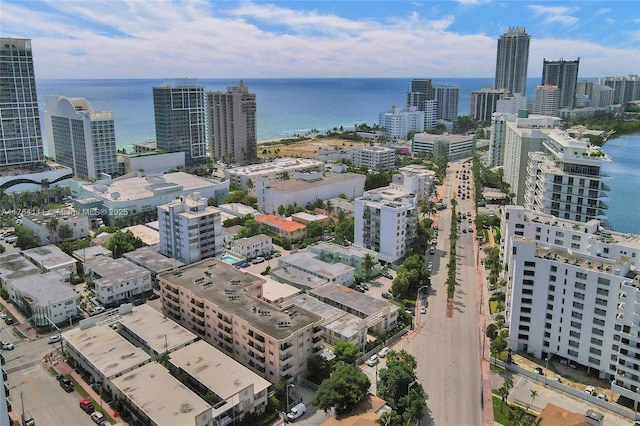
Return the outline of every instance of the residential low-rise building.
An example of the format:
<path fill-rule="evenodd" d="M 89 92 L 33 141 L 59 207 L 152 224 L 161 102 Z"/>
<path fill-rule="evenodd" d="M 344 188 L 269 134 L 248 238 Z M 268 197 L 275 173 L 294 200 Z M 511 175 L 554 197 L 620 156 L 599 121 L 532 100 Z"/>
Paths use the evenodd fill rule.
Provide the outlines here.
<path fill-rule="evenodd" d="M 154 288 L 158 289 L 157 276 L 158 274 L 177 269 L 185 265 L 184 263 L 176 259 L 165 256 L 157 251 L 156 249 L 149 247 L 143 247 L 124 254 L 123 257 L 132 263 L 145 269 L 150 272 Z"/>
<path fill-rule="evenodd" d="M 273 182 L 291 179 L 295 172 L 310 173 L 323 173 L 325 168 L 324 162 L 310 159 L 298 158 L 281 158 L 272 161 L 229 169 L 225 169 L 225 178 L 229 180 L 231 184 L 248 192 L 252 195 L 256 195 L 256 183 L 258 179 L 262 179 Z"/>
<path fill-rule="evenodd" d="M 120 229 L 122 233 L 129 231 L 136 237 L 140 239 L 142 242 L 148 246 L 158 249 L 160 242 L 160 234 L 158 229 L 155 229 L 150 226 L 141 224 L 137 224 Z"/>
<path fill-rule="evenodd" d="M 124 258 L 114 259 L 106 257 L 102 257 L 89 261 L 84 264 L 84 270 L 88 273 L 95 288 L 96 298 L 101 304 L 108 306 L 116 306 L 123 302 L 130 301 L 143 294 L 152 290 L 152 286 L 151 273 L 147 270 L 136 265 Z"/>
<path fill-rule="evenodd" d="M 60 271 L 67 279 L 73 274 L 77 272 L 76 259 L 68 255 L 55 245 L 52 244 L 44 246 L 38 247 L 22 251 L 22 255 L 34 264 L 39 267 L 42 272 Z"/>
<path fill-rule="evenodd" d="M 163 313 L 198 335 L 203 339 L 272 383 L 282 380 L 289 380 L 306 373 L 306 360 L 312 354 L 320 350 L 322 339 L 321 316 L 299 309 L 295 312 L 287 312 L 260 299 L 265 279 L 238 269 L 218 259 L 211 258 L 184 267 L 177 271 L 160 274 L 158 278 L 161 289 Z"/>
<path fill-rule="evenodd" d="M 38 327 L 47 327 L 53 324 L 66 324 L 78 315 L 77 304 L 79 294 L 65 282 L 66 276 L 58 271 L 53 271 L 42 274 L 26 276 L 13 281 L 10 295 L 11 299 L 26 317 L 30 319 L 32 324 Z"/>
<path fill-rule="evenodd" d="M 307 225 L 311 223 L 318 223 L 324 226 L 329 224 L 329 216 L 321 214 L 312 214 L 304 212 L 298 212 L 291 215 L 291 220 L 295 222 Z"/>
<path fill-rule="evenodd" d="M 308 246 L 308 252 L 316 253 L 319 260 L 330 263 L 339 263 L 353 267 L 356 273 L 369 277 L 378 275 L 380 271 L 381 267 L 378 257 L 378 253 L 372 250 L 367 249 L 353 244 L 347 247 L 346 246 L 321 241 Z M 368 271 L 365 265 L 369 264 Z"/>
<path fill-rule="evenodd" d="M 228 227 L 223 227 L 222 230 L 223 243 L 224 247 L 229 248 L 243 227 L 240 225 L 235 225 Z"/>
<path fill-rule="evenodd" d="M 255 219 L 258 223 L 266 225 L 270 233 L 276 237 L 290 241 L 295 241 L 303 238 L 306 234 L 306 226 L 299 223 L 272 215 L 263 215 Z"/>
<path fill-rule="evenodd" d="M 76 250 L 72 252 L 72 257 L 74 257 L 78 262 L 83 263 L 94 259 L 103 256 L 108 257 L 112 257 L 112 252 L 106 248 L 100 245 L 96 245 Z"/>
<path fill-rule="evenodd" d="M 231 253 L 240 256 L 251 259 L 256 257 L 269 255 L 273 252 L 272 237 L 262 234 L 253 236 L 239 239 L 232 241 L 230 249 Z"/>
<path fill-rule="evenodd" d="M 42 244 L 52 244 L 60 241 L 69 240 L 75 240 L 89 236 L 90 227 L 89 218 L 81 214 L 72 208 L 62 208 L 64 209 L 50 210 L 23 216 L 23 226 L 28 229 L 36 233 Z"/>
<path fill-rule="evenodd" d="M 10 294 L 12 293 L 11 286 L 12 282 L 23 277 L 40 274 L 42 271 L 19 253 L 10 253 L 8 254 L 0 255 L 0 283 L 3 290 Z"/>
<path fill-rule="evenodd" d="M 416 195 L 418 201 L 426 200 L 431 192 L 434 185 L 434 181 L 436 177 L 435 171 L 429 169 L 425 166 L 412 164 L 400 168 L 397 173 L 392 176 L 391 187 L 404 187 L 407 191 Z"/>
<path fill-rule="evenodd" d="M 308 274 L 319 278 L 325 281 L 347 286 L 353 284 L 355 268 L 349 265 L 342 263 L 330 263 L 319 259 L 318 254 L 308 251 L 299 251 L 278 258 L 278 267 L 298 269 Z"/>
<path fill-rule="evenodd" d="M 239 203 L 227 203 L 218 205 L 218 209 L 222 212 L 226 213 L 234 217 L 242 218 L 248 215 L 255 217 L 261 215 L 259 211 L 249 206 Z"/>
<path fill-rule="evenodd" d="M 412 143 L 412 155 L 416 156 L 424 154 L 436 157 L 440 156 L 444 157 L 449 161 L 454 161 L 475 156 L 476 135 L 456 135 L 446 134 L 440 135 L 425 133 L 416 133 L 413 138 Z"/>

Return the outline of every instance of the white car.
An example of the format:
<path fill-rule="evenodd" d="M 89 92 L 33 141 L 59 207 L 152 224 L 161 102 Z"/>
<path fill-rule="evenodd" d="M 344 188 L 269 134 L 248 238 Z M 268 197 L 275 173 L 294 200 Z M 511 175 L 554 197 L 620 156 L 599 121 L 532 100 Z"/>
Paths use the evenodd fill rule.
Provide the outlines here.
<path fill-rule="evenodd" d="M 7 314 L 4 312 L 0 312 L 0 319 L 3 319 L 7 317 Z"/>
<path fill-rule="evenodd" d="M 380 358 L 384 358 L 389 351 L 390 349 L 388 347 L 384 347 L 379 351 L 378 355 Z"/>
<path fill-rule="evenodd" d="M 366 361 L 367 365 L 371 367 L 375 366 L 378 362 L 378 355 L 373 355 Z"/>
<path fill-rule="evenodd" d="M 587 386 L 585 389 L 585 393 L 592 396 L 595 395 L 595 387 L 591 386 Z"/>
<path fill-rule="evenodd" d="M 430 262 L 432 261 L 428 262 L 427 268 L 429 272 L 432 272 L 433 266 L 432 262 Z"/>
<path fill-rule="evenodd" d="M 53 344 L 61 341 L 61 336 L 59 335 L 52 335 L 54 336 L 50 336 L 47 340 L 48 345 L 49 344 Z"/>
<path fill-rule="evenodd" d="M 100 425 L 105 419 L 103 414 L 97 411 L 93 411 L 95 412 L 91 413 L 91 418 L 96 424 Z"/>
<path fill-rule="evenodd" d="M 5 350 L 11 350 L 15 349 L 15 347 L 13 343 L 9 342 L 2 342 L 2 349 Z"/>

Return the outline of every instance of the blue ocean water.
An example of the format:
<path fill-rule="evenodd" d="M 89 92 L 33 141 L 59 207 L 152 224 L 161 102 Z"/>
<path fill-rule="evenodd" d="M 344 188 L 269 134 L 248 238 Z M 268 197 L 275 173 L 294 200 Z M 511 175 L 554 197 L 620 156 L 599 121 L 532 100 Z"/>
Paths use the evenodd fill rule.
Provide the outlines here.
<path fill-rule="evenodd" d="M 323 131 L 337 127 L 353 128 L 355 124 L 366 123 L 370 125 L 377 123 L 379 113 L 386 111 L 393 105 L 404 106 L 411 78 L 329 79 L 306 78 L 302 79 L 248 79 L 242 80 L 250 91 L 256 93 L 258 140 L 278 139 L 305 133 L 313 128 Z M 130 147 L 132 143 L 155 138 L 152 87 L 162 84 L 165 80 L 139 79 L 113 80 L 37 80 L 37 89 L 42 115 L 45 95 L 57 95 L 87 98 L 96 112 L 109 111 L 113 113 L 118 148 Z M 640 191 L 640 172 L 634 167 L 640 162 L 640 134 L 611 139 L 605 146 L 605 152 L 614 159 L 603 168 L 612 177 L 607 183 L 611 188 L 608 213 L 611 225 L 616 231 L 640 234 Z M 493 86 L 493 78 L 439 79 L 432 81 L 459 85 L 459 115 L 468 115 L 470 108 L 471 91 Z M 225 91 L 228 86 L 237 86 L 240 79 L 198 79 L 207 91 Z M 527 97 L 532 97 L 540 78 L 529 78 L 527 84 Z"/>

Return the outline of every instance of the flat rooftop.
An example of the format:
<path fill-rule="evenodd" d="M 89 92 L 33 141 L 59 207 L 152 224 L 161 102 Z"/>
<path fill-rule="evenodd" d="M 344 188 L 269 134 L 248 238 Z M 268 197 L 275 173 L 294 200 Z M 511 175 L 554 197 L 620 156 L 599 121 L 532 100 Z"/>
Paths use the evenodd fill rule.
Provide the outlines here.
<path fill-rule="evenodd" d="M 85 267 L 89 269 L 95 274 L 99 276 L 100 283 L 105 286 L 118 284 L 149 273 L 149 271 L 141 267 L 136 265 L 124 258 L 114 259 L 107 257 L 99 257 L 85 263 Z"/>
<path fill-rule="evenodd" d="M 101 256 L 112 257 L 112 252 L 106 248 L 100 245 L 95 245 L 86 248 L 80 249 L 73 251 L 73 256 L 83 262 L 91 260 Z"/>
<path fill-rule="evenodd" d="M 296 170 L 302 168 L 315 167 L 324 168 L 324 164 L 322 161 L 307 159 L 282 158 L 273 161 L 229 169 L 225 170 L 225 175 L 232 174 L 236 174 L 248 176 L 257 176 L 280 172 Z"/>
<path fill-rule="evenodd" d="M 161 313 L 148 305 L 144 304 L 139 306 L 134 306 L 132 312 L 121 316 L 119 322 L 155 352 L 161 354 L 167 351 L 171 352 L 175 349 L 197 340 L 198 336 L 183 327 L 174 321 L 166 317 Z"/>
<path fill-rule="evenodd" d="M 307 251 L 299 251 L 299 252 L 286 255 L 279 258 L 278 261 L 279 266 L 286 266 L 287 262 L 292 268 L 300 268 L 331 279 L 354 271 L 356 270 L 352 266 L 341 263 L 330 263 L 317 259 L 318 254 Z"/>
<path fill-rule="evenodd" d="M 625 269 L 631 260 L 629 256 L 619 256 L 614 259 L 601 257 L 579 253 L 575 253 L 566 248 L 545 244 L 530 238 L 514 236 L 514 240 L 528 241 L 532 241 L 536 243 L 536 257 L 568 264 L 596 271 L 613 274 L 615 269 Z"/>
<path fill-rule="evenodd" d="M 303 191 L 325 185 L 332 185 L 338 183 L 350 181 L 362 181 L 363 189 L 366 176 L 359 174 L 347 172 L 349 173 L 328 173 L 320 180 L 309 181 L 301 179 L 297 180 L 292 178 L 287 180 L 274 181 L 269 184 L 270 188 L 281 193 L 287 193 Z"/>
<path fill-rule="evenodd" d="M 112 384 L 122 392 L 130 400 L 155 424 L 161 426 L 178 426 L 195 424 L 195 417 L 202 413 L 211 406 L 175 378 L 159 363 L 150 363 L 112 380 Z"/>
<path fill-rule="evenodd" d="M 160 235 L 159 231 L 153 229 L 145 225 L 138 224 L 140 225 L 135 225 L 124 228 L 120 231 L 125 232 L 128 230 L 131 231 L 134 235 L 142 240 L 146 244 L 150 246 L 160 244 Z"/>
<path fill-rule="evenodd" d="M 52 244 L 22 251 L 23 256 L 27 257 L 35 263 L 45 269 L 51 269 L 63 267 L 70 265 L 75 265 L 77 261 L 72 257 L 68 255 L 55 245 Z"/>
<path fill-rule="evenodd" d="M 210 258 L 184 267 L 177 271 L 160 274 L 158 278 L 163 279 L 177 286 L 181 286 L 193 293 L 196 297 L 210 301 L 219 306 L 221 310 L 244 319 L 253 327 L 278 340 L 286 339 L 295 332 L 318 322 L 321 318 L 314 314 L 308 313 L 302 313 L 293 317 L 280 311 L 272 305 L 251 295 L 260 294 L 258 290 L 250 287 L 262 285 L 265 280 L 244 270 L 239 270 L 223 261 L 214 258 Z M 282 327 L 277 324 L 281 321 L 286 321 L 290 323 L 288 327 Z"/>
<path fill-rule="evenodd" d="M 345 286 L 332 283 L 326 283 L 326 284 L 312 289 L 308 292 L 312 295 L 319 298 L 320 300 L 325 299 L 330 300 L 356 312 L 359 312 L 368 317 L 388 308 L 398 307 L 388 302 L 364 294 Z"/>
<path fill-rule="evenodd" d="M 377 260 L 378 253 L 372 250 L 364 248 L 360 246 L 353 244 L 347 247 L 337 244 L 321 241 L 320 241 L 308 246 L 311 251 L 320 250 L 337 253 L 341 254 L 348 257 L 352 256 L 357 257 L 364 257 L 367 253 L 371 255 Z"/>
<path fill-rule="evenodd" d="M 115 377 L 116 375 L 136 366 L 149 361 L 151 357 L 141 349 L 136 347 L 115 331 L 106 326 L 95 326 L 83 330 L 78 327 L 62 333 L 63 339 L 81 355 L 85 359 L 107 378 Z"/>
<path fill-rule="evenodd" d="M 13 289 L 22 293 L 30 298 L 35 306 L 47 306 L 51 304 L 55 304 L 73 299 L 77 299 L 79 296 L 72 287 L 65 283 L 66 276 L 58 271 L 53 271 L 42 274 L 31 275 L 14 280 L 11 285 Z"/>
<path fill-rule="evenodd" d="M 322 302 L 314 297 L 305 294 L 301 294 L 293 298 L 282 303 L 280 306 L 289 310 L 294 306 L 313 312 L 323 317 L 322 325 L 326 328 L 339 334 L 346 337 L 350 337 L 357 334 L 361 328 L 366 328 L 363 319 L 342 310 L 338 308 Z"/>
<path fill-rule="evenodd" d="M 29 220 L 35 224 L 39 226 L 45 226 L 52 218 L 56 218 L 60 221 L 57 226 L 63 225 L 65 221 L 71 221 L 85 217 L 73 208 L 66 207 L 61 209 L 43 211 L 25 216 L 25 218 Z"/>
<path fill-rule="evenodd" d="M 270 269 L 269 274 L 277 280 L 285 281 L 304 288 L 314 288 L 327 283 L 327 280 L 313 275 L 295 268 L 288 267 L 284 266 L 285 267 L 278 267 Z"/>
<path fill-rule="evenodd" d="M 186 347 L 180 349 L 170 354 L 170 362 L 195 378 L 223 400 L 227 400 L 242 391 L 252 386 L 254 395 L 271 387 L 270 382 L 255 373 L 205 341 L 201 340 Z"/>
<path fill-rule="evenodd" d="M 300 290 L 296 287 L 283 283 L 274 280 L 274 279 L 265 276 L 265 282 L 262 287 L 262 298 L 268 302 L 272 303 L 276 303 L 280 300 L 285 300 L 300 293 Z"/>
<path fill-rule="evenodd" d="M 35 274 L 40 274 L 42 271 L 19 253 L 11 253 L 11 254 L 0 255 L 0 279 L 5 280 L 14 280 L 23 277 Z"/>
<path fill-rule="evenodd" d="M 123 257 L 141 266 L 146 269 L 155 273 L 161 273 L 182 267 L 185 265 L 181 261 L 165 256 L 154 249 L 150 247 L 142 247 L 131 252 L 125 253 Z"/>
<path fill-rule="evenodd" d="M 297 218 L 302 220 L 311 222 L 316 221 L 320 221 L 328 219 L 329 217 L 325 215 L 321 214 L 312 214 L 304 212 L 298 212 L 300 213 L 296 213 L 291 216 L 293 218 Z"/>

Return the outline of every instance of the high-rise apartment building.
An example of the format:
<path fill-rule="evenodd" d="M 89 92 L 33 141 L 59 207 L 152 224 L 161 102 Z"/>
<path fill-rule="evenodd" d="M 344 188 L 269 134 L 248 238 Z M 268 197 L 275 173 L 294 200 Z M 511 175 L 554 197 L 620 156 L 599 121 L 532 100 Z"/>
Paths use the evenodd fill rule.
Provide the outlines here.
<path fill-rule="evenodd" d="M 40 163 L 45 161 L 41 131 L 31 41 L 30 39 L 0 38 L 0 166 L 5 166 Z"/>
<path fill-rule="evenodd" d="M 611 391 L 628 398 L 637 405 L 640 401 L 638 367 L 639 349 L 640 277 L 634 264 L 640 256 L 640 236 L 609 231 L 596 219 L 583 224 L 515 206 L 507 206 L 502 211 L 501 230 L 507 287 L 506 314 L 510 332 L 508 340 L 511 348 L 533 354 L 537 358 L 559 361 L 596 372 L 600 378 L 611 382 Z"/>
<path fill-rule="evenodd" d="M 199 193 L 195 193 L 190 197 L 181 197 L 167 204 L 158 206 L 158 212 L 160 243 L 160 252 L 166 256 L 174 258 L 186 264 L 190 264 L 206 258 L 222 255 L 223 248 L 222 227 L 220 210 L 214 207 L 207 207 L 207 198 L 200 198 Z"/>
<path fill-rule="evenodd" d="M 434 91 L 431 79 L 415 79 L 411 82 L 409 91 L 407 94 L 407 107 L 416 107 L 418 111 L 425 111 L 425 101 L 432 100 L 434 99 Z"/>
<path fill-rule="evenodd" d="M 566 61 L 563 59 L 556 61 L 551 61 L 543 60 L 542 85 L 546 85 L 557 86 L 560 90 L 560 108 L 573 108 L 575 101 L 576 86 L 578 79 L 578 72 L 580 59 L 572 61 Z"/>
<path fill-rule="evenodd" d="M 207 155 L 204 87 L 197 84 L 196 80 L 182 79 L 165 83 L 158 87 L 153 87 L 154 110 L 157 148 L 167 152 L 185 152 L 185 164 L 190 165 L 206 161 Z"/>
<path fill-rule="evenodd" d="M 447 121 L 456 122 L 458 118 L 459 94 L 459 86 L 454 84 L 446 83 L 436 83 L 434 86 L 434 95 L 437 107 L 437 119 L 441 119 Z"/>
<path fill-rule="evenodd" d="M 424 132 L 425 118 L 425 111 L 418 111 L 416 107 L 412 107 L 404 109 L 398 109 L 393 105 L 389 111 L 379 114 L 379 126 L 385 129 L 385 136 L 391 140 L 406 139 L 409 133 Z"/>
<path fill-rule="evenodd" d="M 599 84 L 613 88 L 615 91 L 613 95 L 613 104 L 621 104 L 626 102 L 640 99 L 640 80 L 637 75 L 627 75 L 629 76 L 615 77 L 604 77 L 599 79 Z"/>
<path fill-rule="evenodd" d="M 378 253 L 380 260 L 391 263 L 396 263 L 405 257 L 416 236 L 417 222 L 417 200 L 416 195 L 403 188 L 382 187 L 365 192 L 363 196 L 354 200 L 354 244 L 374 251 Z"/>
<path fill-rule="evenodd" d="M 239 86 L 228 87 L 226 92 L 207 92 L 206 97 L 207 102 L 208 134 L 213 158 L 237 163 L 246 164 L 252 162 L 257 155 L 256 95 L 248 91 L 241 80 Z"/>
<path fill-rule="evenodd" d="M 513 27 L 499 38 L 497 48 L 496 67 L 494 89 L 506 89 L 512 94 L 518 93 L 526 97 L 526 85 L 529 54 L 530 37 L 525 31 L 525 27 Z"/>
<path fill-rule="evenodd" d="M 589 107 L 604 108 L 614 104 L 615 89 L 611 87 L 585 80 L 581 80 L 576 84 L 575 107 L 580 108 Z"/>
<path fill-rule="evenodd" d="M 568 133 L 555 128 L 542 142 L 543 152 L 529 152 L 529 163 L 527 169 L 527 179 L 524 206 L 535 211 L 578 222 L 587 222 L 594 219 L 605 220 L 607 205 L 603 202 L 609 189 L 603 181 L 608 178 L 601 173 L 602 163 L 610 160 L 600 148 L 589 144 L 588 140 L 572 138 Z"/>
<path fill-rule="evenodd" d="M 473 119 L 479 121 L 487 121 L 491 120 L 492 115 L 496 110 L 498 100 L 502 99 L 508 96 L 508 92 L 504 89 L 499 89 L 485 88 L 478 91 L 471 91 L 471 101 L 470 114 Z"/>
<path fill-rule="evenodd" d="M 118 172 L 117 155 L 114 122 L 111 112 L 95 113 L 87 100 L 83 98 L 69 98 L 54 95 L 46 97 L 45 124 L 47 135 L 48 152 L 58 163 L 72 168 L 75 177 L 85 180 L 97 180 L 102 173 L 110 175 Z"/>
<path fill-rule="evenodd" d="M 529 102 L 529 111 L 534 114 L 541 115 L 558 116 L 558 110 L 560 109 L 561 91 L 559 87 L 545 84 L 536 87 L 535 95 Z"/>

